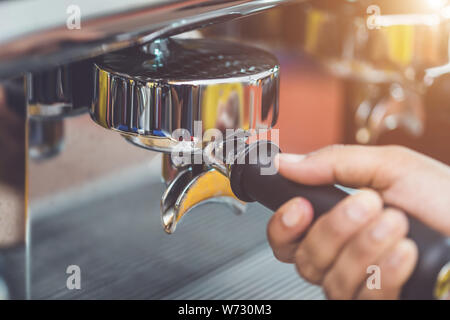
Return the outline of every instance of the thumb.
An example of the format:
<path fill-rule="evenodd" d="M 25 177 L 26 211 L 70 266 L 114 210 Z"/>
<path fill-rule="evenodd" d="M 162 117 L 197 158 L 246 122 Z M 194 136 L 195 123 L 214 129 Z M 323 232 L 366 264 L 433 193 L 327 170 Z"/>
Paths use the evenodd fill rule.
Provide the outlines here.
<path fill-rule="evenodd" d="M 394 206 L 407 212 L 433 228 L 445 234 L 450 234 L 450 219 L 448 215 L 448 209 L 450 202 L 448 195 L 450 188 L 450 171 L 448 167 L 436 161 L 404 148 L 396 146 L 377 146 L 339 145 L 324 148 L 310 154 L 303 156 L 288 154 L 279 154 L 275 160 L 279 173 L 289 179 L 299 183 L 308 185 L 337 184 L 356 188 L 367 187 L 378 191 L 386 204 Z"/>
<path fill-rule="evenodd" d="M 349 145 L 333 145 L 306 155 L 279 154 L 276 163 L 280 174 L 294 181 L 304 184 L 312 185 L 329 184 L 341 184 L 350 187 L 370 187 L 377 190 L 381 190 L 389 187 L 398 175 L 398 170 L 386 170 L 386 150 L 388 147 Z M 390 165 L 387 169 L 391 169 Z"/>

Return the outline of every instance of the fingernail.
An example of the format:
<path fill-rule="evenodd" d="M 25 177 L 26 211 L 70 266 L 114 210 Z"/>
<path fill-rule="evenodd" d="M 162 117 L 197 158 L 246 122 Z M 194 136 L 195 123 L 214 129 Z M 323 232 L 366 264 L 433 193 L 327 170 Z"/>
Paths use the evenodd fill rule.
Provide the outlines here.
<path fill-rule="evenodd" d="M 374 240 L 379 241 L 383 240 L 392 230 L 392 227 L 387 218 L 383 218 L 375 227 L 371 232 L 371 235 Z"/>
<path fill-rule="evenodd" d="M 358 223 L 363 222 L 367 219 L 367 212 L 366 208 L 358 204 L 354 204 L 350 206 L 347 207 L 345 212 L 349 219 Z"/>
<path fill-rule="evenodd" d="M 285 226 L 290 228 L 295 226 L 299 224 L 301 221 L 303 217 L 304 213 L 304 208 L 302 204 L 298 201 L 293 201 L 289 206 L 286 211 L 282 216 L 282 221 Z"/>
<path fill-rule="evenodd" d="M 408 249 L 407 247 L 408 245 L 404 242 L 400 242 L 396 247 L 392 253 L 388 256 L 387 261 L 388 264 L 394 267 L 398 266 L 403 260 L 406 254 Z"/>
<path fill-rule="evenodd" d="M 280 153 L 277 156 L 279 161 L 290 163 L 294 163 L 299 162 L 306 157 L 304 156 L 306 155 L 298 154 Z"/>
<path fill-rule="evenodd" d="M 345 210 L 345 212 L 349 219 L 355 222 L 360 223 L 367 221 L 369 216 L 370 210 L 379 205 L 374 197 L 369 195 L 362 194 L 354 196 L 354 201 L 348 204 Z"/>

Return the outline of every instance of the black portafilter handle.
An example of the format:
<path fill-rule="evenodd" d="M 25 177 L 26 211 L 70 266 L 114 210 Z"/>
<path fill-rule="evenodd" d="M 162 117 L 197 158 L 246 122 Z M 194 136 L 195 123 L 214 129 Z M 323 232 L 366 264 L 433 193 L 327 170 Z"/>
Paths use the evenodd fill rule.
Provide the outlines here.
<path fill-rule="evenodd" d="M 250 202 L 256 201 L 274 211 L 287 201 L 295 197 L 302 197 L 308 199 L 314 208 L 314 220 L 331 209 L 349 194 L 334 185 L 312 186 L 298 184 L 278 174 L 261 174 L 263 168 L 267 169 L 273 166 L 272 160 L 276 153 L 280 152 L 279 148 L 270 141 L 259 141 L 247 146 L 245 153 L 240 156 L 245 157 L 245 161 L 237 161 L 231 166 L 230 181 L 232 189 L 236 196 L 243 201 Z M 403 287 L 401 297 L 403 299 L 432 299 L 436 298 L 434 293 L 439 273 L 450 261 L 450 239 L 444 236 L 415 219 L 408 216 L 410 221 L 409 237 L 415 241 L 419 250 L 419 258 L 413 274 Z M 266 152 L 259 152 L 261 148 L 265 148 Z M 384 284 L 381 278 L 381 287 Z"/>

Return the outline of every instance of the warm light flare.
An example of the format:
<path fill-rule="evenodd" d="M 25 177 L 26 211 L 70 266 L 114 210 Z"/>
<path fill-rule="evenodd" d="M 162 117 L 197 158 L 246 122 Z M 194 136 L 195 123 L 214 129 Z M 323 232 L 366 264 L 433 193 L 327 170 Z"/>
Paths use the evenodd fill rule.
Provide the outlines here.
<path fill-rule="evenodd" d="M 439 10 L 443 8 L 447 3 L 447 0 L 426 0 L 426 5 L 427 3 L 428 7 L 434 10 Z"/>

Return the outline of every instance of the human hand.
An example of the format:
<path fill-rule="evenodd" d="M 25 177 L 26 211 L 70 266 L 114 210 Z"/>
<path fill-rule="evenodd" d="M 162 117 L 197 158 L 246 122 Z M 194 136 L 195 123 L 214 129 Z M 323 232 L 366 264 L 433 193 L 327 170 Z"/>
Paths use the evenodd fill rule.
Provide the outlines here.
<path fill-rule="evenodd" d="M 380 298 L 385 299 L 397 298 L 403 285 L 411 274 L 417 259 L 417 249 L 413 241 L 405 238 L 408 230 L 408 223 L 403 211 L 407 212 L 431 227 L 445 234 L 450 235 L 450 167 L 405 148 L 393 146 L 381 147 L 347 146 L 331 146 L 303 157 L 294 155 L 281 154 L 279 158 L 279 172 L 286 177 L 299 183 L 312 185 L 337 183 L 351 187 L 366 188 L 356 194 L 348 197 L 316 221 L 312 227 L 305 233 L 313 217 L 312 207 L 306 199 L 300 198 L 293 199 L 282 206 L 273 216 L 268 226 L 268 238 L 276 257 L 281 261 L 295 263 L 298 271 L 304 278 L 313 283 L 322 285 L 328 298 L 343 299 L 357 298 L 364 299 Z M 367 266 L 376 264 L 380 267 L 383 278 L 382 290 L 369 290 L 365 285 Z M 395 206 L 399 209 L 383 209 L 384 204 Z M 306 235 L 300 243 L 298 239 L 304 232 Z"/>

